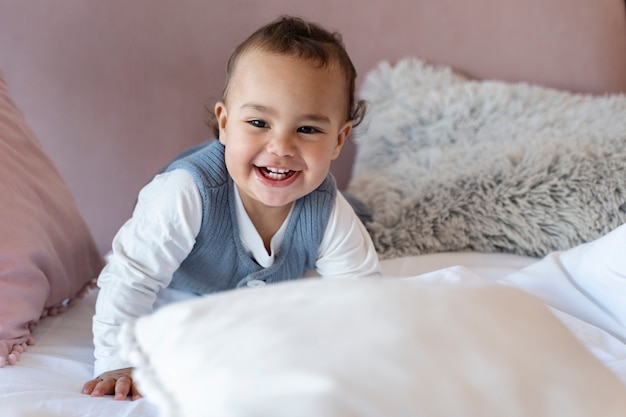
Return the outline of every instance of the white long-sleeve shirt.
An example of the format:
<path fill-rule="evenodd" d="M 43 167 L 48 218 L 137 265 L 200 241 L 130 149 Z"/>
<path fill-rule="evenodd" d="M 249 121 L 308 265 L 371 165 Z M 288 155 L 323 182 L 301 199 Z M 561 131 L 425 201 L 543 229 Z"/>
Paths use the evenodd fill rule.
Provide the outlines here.
<path fill-rule="evenodd" d="M 95 377 L 106 371 L 124 368 L 130 365 L 119 356 L 118 334 L 122 324 L 152 312 L 158 293 L 170 284 L 173 274 L 191 251 L 202 222 L 202 201 L 196 183 L 186 170 L 174 170 L 157 176 L 141 190 L 132 216 L 121 228 L 116 235 L 106 265 L 98 279 L 99 291 L 93 325 L 96 363 L 94 370 Z M 338 192 L 318 253 L 315 270 L 321 277 L 358 277 L 380 275 L 380 265 L 372 242 L 366 230 L 344 197 Z M 273 265 L 276 250 L 281 245 L 289 216 L 270 241 L 270 253 L 266 250 L 262 240 L 248 216 L 236 191 L 236 209 L 241 241 L 251 257 L 264 268 Z"/>

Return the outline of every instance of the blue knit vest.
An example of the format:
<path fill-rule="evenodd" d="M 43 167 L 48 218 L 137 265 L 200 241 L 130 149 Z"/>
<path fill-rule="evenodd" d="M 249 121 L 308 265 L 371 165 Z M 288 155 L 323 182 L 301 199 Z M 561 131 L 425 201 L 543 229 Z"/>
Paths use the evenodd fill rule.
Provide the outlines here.
<path fill-rule="evenodd" d="M 246 252 L 239 237 L 234 195 L 235 189 L 232 179 L 226 169 L 224 158 L 224 146 L 218 141 L 213 141 L 208 144 L 184 153 L 167 167 L 166 171 L 182 168 L 191 173 L 198 187 L 203 202 L 203 214 L 201 226 L 193 249 L 174 274 L 171 287 L 204 294 L 227 290 L 244 286 L 251 280 L 260 280 L 270 283 L 302 278 L 306 270 L 314 269 L 318 251 L 336 198 L 336 183 L 330 172 L 321 185 L 311 193 L 295 201 L 284 238 L 272 265 L 266 269 L 260 266 Z"/>

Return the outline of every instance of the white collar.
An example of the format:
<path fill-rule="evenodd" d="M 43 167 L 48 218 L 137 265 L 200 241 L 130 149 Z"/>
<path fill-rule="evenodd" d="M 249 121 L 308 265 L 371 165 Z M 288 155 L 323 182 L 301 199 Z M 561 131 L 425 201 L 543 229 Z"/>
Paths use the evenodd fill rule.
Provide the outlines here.
<path fill-rule="evenodd" d="M 270 244 L 270 254 L 266 250 L 262 239 L 248 215 L 241 199 L 237 186 L 233 181 L 235 199 L 236 217 L 239 230 L 239 236 L 244 247 L 248 253 L 258 264 L 265 268 L 269 267 L 274 263 L 274 259 L 283 241 L 287 226 L 293 209 L 293 204 L 287 216 L 278 230 L 271 239 Z"/>

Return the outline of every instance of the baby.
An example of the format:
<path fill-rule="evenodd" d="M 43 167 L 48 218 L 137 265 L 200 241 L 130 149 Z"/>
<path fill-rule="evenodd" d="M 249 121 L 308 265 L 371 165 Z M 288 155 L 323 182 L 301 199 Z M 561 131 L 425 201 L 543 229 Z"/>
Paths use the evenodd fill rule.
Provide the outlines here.
<path fill-rule="evenodd" d="M 234 50 L 228 62 L 226 84 L 223 97 L 214 107 L 216 139 L 176 160 L 141 190 L 133 215 L 122 227 L 114 238 L 112 252 L 97 282 L 100 288 L 94 317 L 95 379 L 84 383 L 83 392 L 93 396 L 113 395 L 118 399 L 142 397 L 132 379 L 131 368 L 120 356 L 117 336 L 122 324 L 151 312 L 161 289 L 171 288 L 201 295 L 248 286 L 257 286 L 304 277 L 308 270 L 315 270 L 322 277 L 360 277 L 380 274 L 380 265 L 370 237 L 347 201 L 337 190 L 333 177 L 329 172 L 331 161 L 337 158 L 352 129 L 363 118 L 364 104 L 354 99 L 356 72 L 339 35 L 298 18 L 282 17 L 258 30 Z"/>

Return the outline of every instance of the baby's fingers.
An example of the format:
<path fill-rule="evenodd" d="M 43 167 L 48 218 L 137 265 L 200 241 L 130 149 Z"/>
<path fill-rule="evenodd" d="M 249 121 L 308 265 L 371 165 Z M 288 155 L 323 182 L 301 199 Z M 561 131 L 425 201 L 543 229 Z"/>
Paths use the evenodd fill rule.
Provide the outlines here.
<path fill-rule="evenodd" d="M 84 394 L 91 395 L 95 387 L 100 381 L 101 380 L 97 379 L 95 380 L 91 380 L 85 383 L 82 388 L 82 393 Z"/>
<path fill-rule="evenodd" d="M 125 376 L 121 376 L 116 382 L 114 390 L 116 400 L 123 400 L 127 398 L 133 387 L 132 378 Z M 133 400 L 134 398 L 134 394 L 133 392 Z"/>
<path fill-rule="evenodd" d="M 134 382 L 131 386 L 131 398 L 133 401 L 138 399 L 142 398 L 142 395 L 137 388 L 137 386 Z"/>
<path fill-rule="evenodd" d="M 87 382 L 83 387 L 83 392 L 90 395 L 94 397 L 101 397 L 109 394 L 113 394 L 115 389 L 116 383 L 115 379 L 111 378 L 104 379 L 97 379 Z"/>

